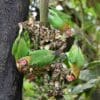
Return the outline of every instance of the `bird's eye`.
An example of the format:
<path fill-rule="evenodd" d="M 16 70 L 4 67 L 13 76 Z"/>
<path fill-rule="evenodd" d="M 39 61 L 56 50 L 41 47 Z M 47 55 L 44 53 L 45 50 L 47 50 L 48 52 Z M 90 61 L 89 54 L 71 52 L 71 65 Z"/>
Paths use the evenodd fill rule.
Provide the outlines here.
<path fill-rule="evenodd" d="M 49 12 L 51 16 L 55 16 L 56 15 L 52 12 Z"/>

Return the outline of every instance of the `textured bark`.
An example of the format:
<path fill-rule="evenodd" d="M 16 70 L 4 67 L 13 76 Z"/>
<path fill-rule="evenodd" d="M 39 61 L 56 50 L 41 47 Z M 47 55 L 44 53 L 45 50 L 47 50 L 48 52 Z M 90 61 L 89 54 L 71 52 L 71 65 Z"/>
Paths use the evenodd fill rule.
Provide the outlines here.
<path fill-rule="evenodd" d="M 12 45 L 14 41 L 16 36 L 17 36 L 18 28 L 18 22 L 23 21 L 25 20 L 28 14 L 28 10 L 29 0 L 0 0 L 0 100 L 22 100 L 22 75 L 18 73 L 18 72 L 16 68 L 14 57 L 12 57 L 11 52 Z"/>

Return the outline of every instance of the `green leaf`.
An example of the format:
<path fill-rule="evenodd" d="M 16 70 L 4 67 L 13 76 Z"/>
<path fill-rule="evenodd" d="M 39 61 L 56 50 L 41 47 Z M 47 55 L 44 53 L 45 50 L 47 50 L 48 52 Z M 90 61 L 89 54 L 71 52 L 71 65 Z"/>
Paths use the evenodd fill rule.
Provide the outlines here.
<path fill-rule="evenodd" d="M 96 33 L 96 40 L 99 44 L 100 42 L 100 28 Z M 98 27 L 99 29 L 99 26 Z"/>
<path fill-rule="evenodd" d="M 100 17 L 100 2 L 97 2 L 95 5 L 95 11 L 99 19 Z"/>
<path fill-rule="evenodd" d="M 34 94 L 33 86 L 32 82 L 30 82 L 27 80 L 25 80 L 23 84 L 24 91 L 24 95 L 27 96 L 33 96 Z"/>
<path fill-rule="evenodd" d="M 88 70 L 84 70 L 80 71 L 80 74 L 79 79 L 85 81 L 89 81 L 91 79 L 95 78 L 95 75 L 90 72 L 92 71 Z"/>
<path fill-rule="evenodd" d="M 79 79 L 85 81 L 89 81 L 89 80 L 98 78 L 100 75 L 100 67 L 98 67 L 100 66 L 96 67 L 92 69 L 90 69 L 82 70 L 80 73 Z"/>
<path fill-rule="evenodd" d="M 73 94 L 78 94 L 84 92 L 84 91 L 93 87 L 99 82 L 100 82 L 100 79 L 92 79 L 86 83 L 82 84 L 80 84 L 74 87 L 72 91 Z"/>
<path fill-rule="evenodd" d="M 92 16 L 96 17 L 96 13 L 94 9 L 95 8 L 90 7 L 92 8 L 87 8 L 86 7 L 85 12 L 91 16 Z"/>
<path fill-rule="evenodd" d="M 71 94 L 67 94 L 67 92 L 64 96 L 64 100 L 74 100 L 73 96 Z"/>
<path fill-rule="evenodd" d="M 30 64 L 33 65 L 40 66 L 44 66 L 50 64 L 54 61 L 55 57 L 55 54 L 54 56 L 53 51 L 47 50 L 36 50 L 32 52 L 31 53 L 30 55 L 31 59 Z"/>

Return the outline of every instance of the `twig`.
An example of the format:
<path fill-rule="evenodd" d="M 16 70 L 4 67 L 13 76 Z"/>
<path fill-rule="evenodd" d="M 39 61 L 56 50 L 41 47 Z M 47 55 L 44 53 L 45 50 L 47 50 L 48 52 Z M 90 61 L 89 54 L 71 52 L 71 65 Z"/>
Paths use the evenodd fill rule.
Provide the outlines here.
<path fill-rule="evenodd" d="M 48 23 L 48 6 L 49 0 L 40 0 L 40 22 L 41 24 L 46 26 Z"/>
<path fill-rule="evenodd" d="M 80 4 L 81 12 L 82 17 L 81 15 L 82 19 L 81 18 L 82 23 L 81 26 L 82 30 L 84 30 L 84 8 L 83 7 L 82 0 L 79 0 Z"/>

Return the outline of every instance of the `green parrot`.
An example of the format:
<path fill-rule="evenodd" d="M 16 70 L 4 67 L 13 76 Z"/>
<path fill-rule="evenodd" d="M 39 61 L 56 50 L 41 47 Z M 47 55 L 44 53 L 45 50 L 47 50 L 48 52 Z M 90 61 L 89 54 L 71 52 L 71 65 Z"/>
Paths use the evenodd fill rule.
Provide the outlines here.
<path fill-rule="evenodd" d="M 67 35 L 71 35 L 71 31 L 70 33 L 71 30 L 70 30 L 75 24 L 71 21 L 71 17 L 63 12 L 59 11 L 54 8 L 53 8 L 49 9 L 49 11 L 48 20 L 51 25 L 52 26 L 57 29 L 61 30 L 62 31 L 66 31 Z"/>
<path fill-rule="evenodd" d="M 80 71 L 85 63 L 85 59 L 80 47 L 75 43 L 74 43 L 70 50 L 69 51 L 68 53 L 67 51 L 67 60 L 69 64 L 69 65 L 71 68 L 71 73 L 74 77 L 76 80 L 78 78 Z M 67 77 L 70 78 L 70 76 Z"/>
<path fill-rule="evenodd" d="M 29 33 L 26 31 L 22 32 L 19 32 L 19 33 L 16 39 L 13 44 L 12 50 L 12 54 L 15 58 L 17 60 L 25 56 L 29 55 L 30 47 L 31 46 L 30 42 Z"/>
<path fill-rule="evenodd" d="M 56 54 L 55 56 L 54 51 L 48 50 L 44 50 L 46 49 L 42 50 L 36 50 L 32 52 L 31 52 L 29 56 L 30 56 L 30 60 L 29 64 L 32 65 L 40 66 L 41 67 L 52 63 L 56 57 Z"/>
<path fill-rule="evenodd" d="M 17 65 L 18 69 L 20 70 L 24 68 L 26 67 L 24 66 L 30 66 L 35 67 L 33 66 L 38 67 L 44 68 L 46 65 L 52 64 L 59 56 L 60 58 L 61 53 L 57 51 L 48 50 L 42 49 L 40 50 L 31 51 L 29 55 L 22 58 L 18 60 Z"/>

